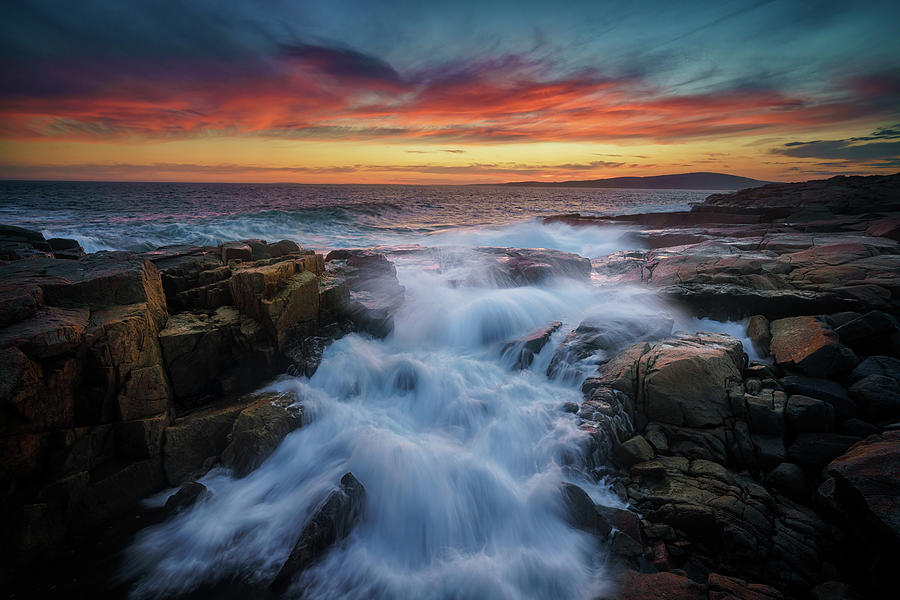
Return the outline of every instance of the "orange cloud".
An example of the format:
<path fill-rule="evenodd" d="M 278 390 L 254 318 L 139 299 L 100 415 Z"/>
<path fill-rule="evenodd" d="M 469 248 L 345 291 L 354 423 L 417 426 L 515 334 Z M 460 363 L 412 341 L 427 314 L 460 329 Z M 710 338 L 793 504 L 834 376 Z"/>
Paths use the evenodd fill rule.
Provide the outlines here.
<path fill-rule="evenodd" d="M 813 126 L 853 121 L 889 110 L 872 99 L 890 83 L 860 78 L 849 83 L 842 98 L 830 101 L 766 91 L 729 90 L 707 94 L 680 95 L 654 88 L 637 79 L 605 79 L 592 72 L 553 78 L 541 66 L 516 60 L 479 64 L 446 72 L 414 74 L 404 80 L 389 65 L 357 53 L 305 46 L 288 50 L 281 57 L 234 65 L 205 61 L 113 65 L 100 72 L 87 71 L 80 82 L 71 73 L 81 65 L 45 65 L 42 75 L 60 82 L 50 93 L 28 84 L 0 95 L 0 136 L 9 139 L 129 140 L 251 135 L 276 138 L 389 139 L 482 142 L 525 141 L 606 141 L 642 139 L 665 142 L 700 137 L 794 131 Z"/>

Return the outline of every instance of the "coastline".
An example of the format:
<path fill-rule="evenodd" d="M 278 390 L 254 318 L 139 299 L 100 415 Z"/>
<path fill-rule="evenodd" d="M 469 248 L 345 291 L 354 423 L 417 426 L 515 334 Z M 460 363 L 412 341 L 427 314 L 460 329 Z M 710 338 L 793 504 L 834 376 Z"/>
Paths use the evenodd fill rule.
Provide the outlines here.
<path fill-rule="evenodd" d="M 587 454 L 630 510 L 585 508 L 583 499 L 569 503 L 577 522 L 606 537 L 621 583 L 616 598 L 643 597 L 647 589 L 671 590 L 683 597 L 795 598 L 836 581 L 868 594 L 888 589 L 900 538 L 896 520 L 897 477 L 885 481 L 877 471 L 900 469 L 900 396 L 897 392 L 900 346 L 900 175 L 771 186 L 711 197 L 690 211 L 601 218 L 562 215 L 544 220 L 588 227 L 627 223 L 646 250 L 620 252 L 592 261 L 564 252 L 515 249 L 484 249 L 482 257 L 510 286 L 531 285 L 560 276 L 648 286 L 697 317 L 750 320 L 748 334 L 774 364 L 747 364 L 738 340 L 720 335 L 673 336 L 655 327 L 639 327 L 626 345 L 606 348 L 613 356 L 583 385 L 584 402 L 574 410 L 592 441 Z M 316 254 L 290 242 L 236 241 L 216 247 L 168 247 L 147 253 L 100 252 L 85 256 L 71 240 L 46 240 L 38 233 L 4 228 L 0 349 L 4 355 L 4 457 L 6 521 L 16 527 L 18 543 L 9 545 L 5 580 L 27 590 L 28 567 L 52 557 L 52 548 L 85 540 L 136 511 L 140 499 L 167 487 L 187 484 L 195 502 L 203 493 L 189 484 L 217 463 L 244 474 L 259 465 L 302 420 L 292 400 L 252 392 L 279 373 L 312 375 L 327 344 L 353 330 L 388 336 L 404 293 L 389 253 L 363 249 Z M 603 348 L 605 337 L 576 329 L 564 341 L 575 353 Z M 538 353 L 551 336 L 512 340 L 512 351 Z"/>

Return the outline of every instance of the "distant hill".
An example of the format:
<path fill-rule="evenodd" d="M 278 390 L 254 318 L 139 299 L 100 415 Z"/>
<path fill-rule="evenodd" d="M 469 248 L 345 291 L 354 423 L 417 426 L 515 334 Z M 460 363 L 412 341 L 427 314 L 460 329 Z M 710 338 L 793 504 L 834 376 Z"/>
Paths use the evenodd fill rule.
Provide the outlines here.
<path fill-rule="evenodd" d="M 550 187 L 622 188 L 643 189 L 689 189 L 712 190 L 737 190 L 761 186 L 772 182 L 763 181 L 728 174 L 705 172 L 688 173 L 639 177 L 623 177 L 589 180 L 575 180 L 559 182 L 526 181 L 501 184 L 508 186 Z"/>

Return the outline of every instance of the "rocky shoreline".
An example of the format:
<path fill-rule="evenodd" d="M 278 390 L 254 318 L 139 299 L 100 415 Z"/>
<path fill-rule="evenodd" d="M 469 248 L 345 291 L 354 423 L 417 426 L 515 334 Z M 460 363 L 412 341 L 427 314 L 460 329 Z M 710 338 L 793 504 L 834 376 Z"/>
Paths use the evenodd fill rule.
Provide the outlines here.
<path fill-rule="evenodd" d="M 596 506 L 574 485 L 562 490 L 573 523 L 606 540 L 618 598 L 850 598 L 882 596 L 893 587 L 890 566 L 900 555 L 900 241 L 900 175 L 769 186 L 710 198 L 690 211 L 597 219 L 565 214 L 545 221 L 592 227 L 629 225 L 631 239 L 646 248 L 593 260 L 555 251 L 491 248 L 476 249 L 486 280 L 506 286 L 528 285 L 559 276 L 650 286 L 695 316 L 746 320 L 755 351 L 768 362 L 749 362 L 739 340 L 720 334 L 677 335 L 669 318 L 634 318 L 609 327 L 586 322 L 569 332 L 550 365 L 557 369 L 598 351 L 609 357 L 584 384 L 582 405 L 565 407 L 590 435 L 583 450 L 597 477 L 606 479 L 629 510 Z M 385 337 L 404 295 L 390 256 L 427 249 L 359 249 L 317 254 L 289 241 L 242 240 L 213 247 L 173 246 L 142 254 L 103 252 L 85 255 L 74 240 L 46 240 L 38 233 L 0 226 L 0 352 L 2 358 L 2 515 L 7 542 L 0 581 L 22 594 L 88 588 L 105 583 L 113 568 L 109 558 L 134 529 L 202 500 L 207 491 L 195 479 L 219 464 L 240 477 L 255 469 L 305 417 L 296 397 L 280 392 L 252 392 L 281 373 L 313 375 L 326 345 L 353 330 Z M 362 515 L 365 491 L 350 473 L 307 525 L 277 580 L 277 588 L 347 532 Z M 503 346 L 516 355 L 516 368 L 527 368 L 561 324 L 554 323 Z M 42 565 L 62 558 L 96 570 L 72 582 L 74 568 L 42 582 Z M 181 487 L 163 510 L 139 510 L 139 500 L 173 485 Z"/>
<path fill-rule="evenodd" d="M 900 333 L 900 175 L 769 186 L 728 195 L 714 195 L 688 213 L 626 216 L 620 219 L 594 219 L 571 215 L 547 219 L 582 226 L 605 226 L 626 220 L 642 227 L 633 234 L 651 248 L 594 260 L 594 273 L 606 281 L 651 285 L 697 316 L 748 320 L 747 333 L 766 362 L 749 362 L 739 341 L 724 335 L 702 334 L 636 340 L 626 348 L 604 348 L 602 335 L 587 342 L 592 348 L 618 352 L 584 383 L 584 401 L 577 411 L 591 435 L 598 476 L 604 476 L 630 510 L 594 507 L 606 524 L 619 586 L 610 598 L 795 598 L 838 599 L 890 597 L 895 588 L 892 567 L 900 556 Z"/>

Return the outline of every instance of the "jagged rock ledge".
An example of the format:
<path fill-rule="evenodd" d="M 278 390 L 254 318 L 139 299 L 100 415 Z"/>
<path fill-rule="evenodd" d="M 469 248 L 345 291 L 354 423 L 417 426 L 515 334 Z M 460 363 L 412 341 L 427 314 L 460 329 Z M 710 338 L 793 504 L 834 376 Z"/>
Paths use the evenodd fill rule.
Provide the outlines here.
<path fill-rule="evenodd" d="M 278 392 L 248 393 L 284 371 L 313 375 L 326 345 L 349 331 L 365 331 L 381 337 L 393 328 L 393 314 L 404 297 L 392 264 L 381 254 L 368 250 L 342 250 L 323 256 L 289 241 L 244 240 L 215 247 L 173 246 L 146 253 L 102 252 L 86 255 L 71 244 L 45 239 L 38 233 L 6 226 L 0 230 L 0 399 L 3 409 L 0 423 L 2 520 L 5 539 L 1 581 L 7 583 L 28 567 L 57 556 L 69 543 L 82 544 L 106 525 L 133 510 L 139 500 L 164 487 L 190 484 L 174 506 L 182 506 L 202 495 L 190 481 L 219 464 L 242 476 L 257 468 L 289 432 L 303 424 L 303 410 L 294 394 Z"/>
<path fill-rule="evenodd" d="M 609 598 L 836 598 L 889 597 L 894 587 L 893 566 L 900 557 L 900 393 L 900 323 L 891 315 L 875 311 L 865 314 L 804 315 L 770 322 L 760 315 L 750 321 L 751 331 L 772 355 L 773 364 L 749 363 L 739 340 L 720 334 L 679 335 L 649 339 L 632 330 L 633 343 L 611 355 L 583 385 L 584 400 L 577 413 L 581 428 L 590 435 L 585 454 L 598 477 L 605 477 L 630 510 L 593 507 L 601 515 L 614 515 L 617 522 L 608 542 L 618 583 Z M 587 335 L 577 329 L 569 336 L 599 352 L 621 347 L 624 340 Z M 588 507 L 578 507 L 579 523 L 587 522 Z M 592 527 L 605 537 L 608 527 Z"/>
<path fill-rule="evenodd" d="M 649 285 L 697 315 L 723 319 L 738 319 L 761 313 L 770 319 L 808 314 L 826 314 L 849 310 L 863 312 L 874 310 L 896 313 L 900 310 L 900 174 L 890 176 L 842 177 L 796 184 L 774 184 L 730 194 L 714 194 L 688 211 L 629 215 L 608 218 L 565 215 L 545 218 L 544 222 L 561 222 L 576 226 L 628 226 L 627 240 L 640 250 L 622 251 L 593 261 L 594 277 L 612 283 Z"/>

